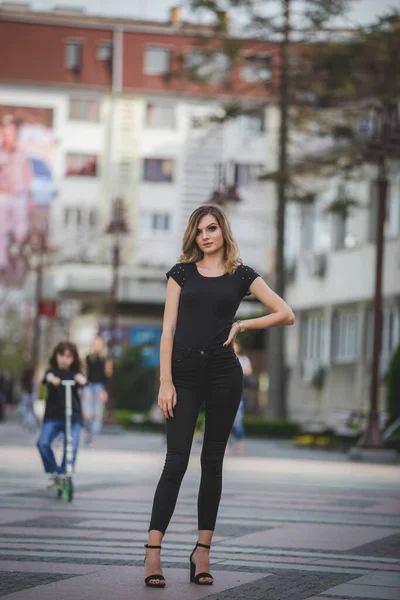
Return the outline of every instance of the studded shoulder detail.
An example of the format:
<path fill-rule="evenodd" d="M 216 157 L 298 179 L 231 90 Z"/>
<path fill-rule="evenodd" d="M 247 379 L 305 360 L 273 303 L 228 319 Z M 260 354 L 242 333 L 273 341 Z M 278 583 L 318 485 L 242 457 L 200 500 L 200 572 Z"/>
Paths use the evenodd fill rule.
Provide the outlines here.
<path fill-rule="evenodd" d="M 182 288 L 185 283 L 186 279 L 186 265 L 183 263 L 176 263 L 166 274 L 167 279 L 171 276 L 177 284 Z"/>

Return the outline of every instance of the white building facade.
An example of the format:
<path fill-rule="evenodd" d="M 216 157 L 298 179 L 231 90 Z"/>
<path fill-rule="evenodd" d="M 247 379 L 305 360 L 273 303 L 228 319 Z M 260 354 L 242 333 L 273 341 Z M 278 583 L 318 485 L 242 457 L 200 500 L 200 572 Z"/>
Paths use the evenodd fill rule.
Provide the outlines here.
<path fill-rule="evenodd" d="M 289 386 L 289 409 L 291 417 L 305 420 L 319 418 L 325 421 L 335 422 L 339 414 L 348 414 L 353 411 L 364 411 L 369 407 L 370 387 L 370 369 L 372 357 L 373 320 L 372 306 L 374 293 L 376 249 L 375 245 L 377 205 L 376 188 L 377 173 L 372 166 L 364 166 L 358 180 L 346 183 L 346 190 L 338 189 L 339 182 L 333 178 L 322 182 L 315 203 L 309 206 L 289 205 L 287 228 L 287 257 L 289 281 L 286 298 L 296 313 L 296 327 L 287 332 L 288 354 L 291 375 Z M 383 290 L 383 316 L 380 411 L 385 411 L 384 376 L 392 353 L 400 342 L 400 163 L 392 162 L 390 168 L 385 233 Z M 341 193 L 356 200 L 359 206 L 352 208 L 348 217 L 327 212 L 326 207 Z"/>

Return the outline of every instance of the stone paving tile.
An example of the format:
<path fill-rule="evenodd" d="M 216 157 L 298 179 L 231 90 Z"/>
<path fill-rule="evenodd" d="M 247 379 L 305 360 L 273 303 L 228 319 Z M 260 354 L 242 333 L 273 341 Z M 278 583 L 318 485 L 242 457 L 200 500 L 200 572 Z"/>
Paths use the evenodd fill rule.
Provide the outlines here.
<path fill-rule="evenodd" d="M 354 567 L 320 567 L 313 564 L 302 564 L 296 565 L 293 563 L 275 563 L 267 561 L 263 563 L 256 561 L 250 561 L 234 560 L 228 559 L 230 560 L 221 561 L 218 566 L 223 568 L 226 564 L 235 567 L 245 567 L 243 568 L 251 567 L 269 570 L 271 566 L 276 569 L 282 569 L 284 570 L 295 567 L 296 570 L 303 571 L 328 572 L 331 573 L 352 573 L 354 577 L 357 574 L 361 574 L 365 572 L 364 570 Z"/>
<path fill-rule="evenodd" d="M 55 564 L 48 562 L 41 563 L 35 562 L 36 563 L 10 560 L 6 560 L 0 562 L 0 572 L 15 572 L 13 571 L 26 572 L 55 573 L 58 574 L 85 574 L 95 572 L 104 568 L 102 565 L 64 564 L 57 563 Z"/>
<path fill-rule="evenodd" d="M 284 547 L 293 548 L 300 547 L 305 549 L 334 550 L 348 551 L 350 549 L 363 543 L 363 549 L 367 542 L 375 541 L 386 536 L 391 530 L 387 528 L 368 529 L 359 527 L 343 526 L 303 524 L 300 523 L 295 525 L 289 524 L 281 528 L 268 531 L 249 534 L 242 537 L 237 541 L 244 545 L 261 546 L 272 548 L 277 547 Z M 368 552 L 363 552 L 368 555 Z"/>
<path fill-rule="evenodd" d="M 10 527 L 0 527 L 0 535 L 22 535 L 26 534 L 34 536 L 41 535 L 43 534 L 43 528 L 36 527 L 30 528 L 16 526 Z M 78 529 L 46 528 L 46 532 L 47 536 L 58 536 L 74 538 L 82 538 L 82 531 Z M 106 535 L 105 532 L 97 531 L 87 531 L 84 536 L 92 538 L 96 537 L 96 533 L 100 535 Z"/>
<path fill-rule="evenodd" d="M 357 598 L 361 598 L 364 600 L 370 599 L 379 600 L 399 600 L 400 596 L 400 588 L 364 585 L 354 585 L 351 583 L 346 583 L 334 587 L 324 591 L 324 594 L 329 596 L 333 599 L 339 596 L 352 599 Z"/>
<path fill-rule="evenodd" d="M 351 551 L 354 554 L 362 554 L 370 556 L 386 556 L 400 559 L 400 532 L 392 535 L 384 537 L 378 540 L 352 548 Z"/>
<path fill-rule="evenodd" d="M 45 585 L 74 577 L 74 575 L 70 574 L 19 572 L 6 572 L 0 571 L 0 596 L 6 596 L 10 594 L 31 588 L 35 588 L 39 586 Z"/>
<path fill-rule="evenodd" d="M 246 598 L 251 598 L 251 600 L 305 600 L 311 596 L 323 591 L 334 581 L 338 582 L 351 579 L 351 576 L 337 574 L 303 573 L 288 570 L 283 573 L 278 573 L 271 577 L 261 579 L 256 582 L 242 585 L 230 590 L 209 596 L 209 600 L 242 600 Z"/>
<path fill-rule="evenodd" d="M 358 561 L 350 561 L 346 559 L 341 560 L 333 559 L 335 560 L 323 559 L 311 559 L 312 564 L 324 566 L 354 566 L 356 565 L 360 568 L 371 569 L 375 570 L 400 572 L 400 564 L 390 564 L 386 563 L 382 564 L 368 562 Z"/>
<path fill-rule="evenodd" d="M 362 576 L 356 579 L 352 582 L 355 586 L 357 584 L 363 585 L 380 586 L 395 587 L 400 589 L 400 573 L 382 573 L 370 573 Z"/>
<path fill-rule="evenodd" d="M 19 527 L 46 529 L 49 528 L 62 528 L 69 529 L 78 525 L 82 520 L 81 518 L 69 517 L 61 516 L 45 515 L 41 517 L 33 519 L 20 520 L 8 523 L 7 522 L 7 526 L 12 527 L 14 526 Z M 1 527 L 0 530 L 1 533 Z"/>
<path fill-rule="evenodd" d="M 73 580 L 42 586 L 33 590 L 27 590 L 21 593 L 5 596 L 4 600 L 56 600 L 70 600 L 74 597 L 78 600 L 106 600 L 116 597 L 120 600 L 145 600 L 152 598 L 161 593 L 163 600 L 197 600 L 210 596 L 214 591 L 221 592 L 232 589 L 236 585 L 248 584 L 261 578 L 259 573 L 224 573 L 214 585 L 206 588 L 189 583 L 189 569 L 171 569 L 168 573 L 168 586 L 162 592 L 151 589 L 145 587 L 143 581 L 143 569 L 131 567 L 111 567 L 95 574 L 78 577 Z"/>

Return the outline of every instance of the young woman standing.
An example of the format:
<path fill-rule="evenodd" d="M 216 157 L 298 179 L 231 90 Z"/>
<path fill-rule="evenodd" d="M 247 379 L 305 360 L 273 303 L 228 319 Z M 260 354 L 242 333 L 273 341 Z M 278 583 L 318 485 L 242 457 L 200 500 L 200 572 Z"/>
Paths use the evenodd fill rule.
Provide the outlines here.
<path fill-rule="evenodd" d="M 288 305 L 270 289 L 258 274 L 250 267 L 243 265 L 226 216 L 217 206 L 201 206 L 191 215 L 183 240 L 181 260 L 167 274 L 168 282 L 161 342 L 160 386 L 158 404 L 167 421 L 167 454 L 164 468 L 156 490 L 153 504 L 145 562 L 145 584 L 152 587 L 165 587 L 166 583 L 162 573 L 160 560 L 161 542 L 173 514 L 182 480 L 187 468 L 198 413 L 203 400 L 205 405 L 205 429 L 201 460 L 201 479 L 198 500 L 198 542 L 190 557 L 190 580 L 200 585 L 212 585 L 213 579 L 209 572 L 209 551 L 217 516 L 222 486 L 222 465 L 226 446 L 242 395 L 243 372 L 232 346 L 238 334 L 247 329 L 263 329 L 274 326 L 294 324 L 294 315 Z M 269 315 L 245 321 L 233 321 L 242 298 L 252 292 L 271 311 Z"/>

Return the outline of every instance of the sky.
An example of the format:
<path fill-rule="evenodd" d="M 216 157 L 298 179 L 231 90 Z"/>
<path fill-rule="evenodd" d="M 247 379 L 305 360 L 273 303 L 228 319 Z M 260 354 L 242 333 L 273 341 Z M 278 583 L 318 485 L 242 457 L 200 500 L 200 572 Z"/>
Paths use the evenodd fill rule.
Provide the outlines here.
<path fill-rule="evenodd" d="M 29 2 L 32 8 L 38 10 L 50 10 L 55 6 L 61 6 L 84 7 L 87 13 L 110 16 L 121 16 L 135 18 L 146 19 L 167 20 L 169 13 L 169 9 L 173 6 L 185 3 L 177 0 L 80 0 L 24 0 Z M 344 26 L 348 27 L 367 24 L 383 14 L 398 5 L 398 0 L 353 0 L 353 7 L 344 21 L 338 22 L 337 26 Z"/>

